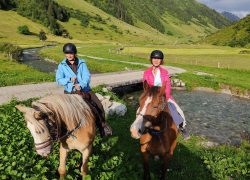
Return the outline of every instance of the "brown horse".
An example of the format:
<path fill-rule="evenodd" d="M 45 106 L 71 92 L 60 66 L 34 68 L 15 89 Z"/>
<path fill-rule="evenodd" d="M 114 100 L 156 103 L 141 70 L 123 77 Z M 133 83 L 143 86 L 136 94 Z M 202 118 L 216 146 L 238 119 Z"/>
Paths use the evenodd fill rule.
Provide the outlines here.
<path fill-rule="evenodd" d="M 60 164 L 58 170 L 61 179 L 66 175 L 66 162 L 67 152 L 72 149 L 78 149 L 82 154 L 82 163 L 81 172 L 84 177 L 87 173 L 87 164 L 89 156 L 91 152 L 93 140 L 94 140 L 96 132 L 95 131 L 95 117 L 90 108 L 83 98 L 78 95 L 68 95 L 64 94 L 62 95 L 53 95 L 45 97 L 36 102 L 32 102 L 32 108 L 27 107 L 19 105 L 16 106 L 17 109 L 24 113 L 25 119 L 27 123 L 27 126 L 31 133 L 34 139 L 35 147 L 38 154 L 45 157 L 50 154 L 53 141 L 60 141 Z"/>
<path fill-rule="evenodd" d="M 171 116 L 168 108 L 167 101 L 165 95 L 165 84 L 161 87 L 151 87 L 144 81 L 144 91 L 140 98 L 140 107 L 137 112 L 137 116 L 134 122 L 131 127 L 131 134 L 133 138 L 140 138 L 141 152 L 143 156 L 144 174 L 144 179 L 150 179 L 149 168 L 149 155 L 160 156 L 163 160 L 160 179 L 165 179 L 166 171 L 169 165 L 169 161 L 172 156 L 177 143 L 176 138 L 177 140 L 178 131 L 176 126 Z"/>

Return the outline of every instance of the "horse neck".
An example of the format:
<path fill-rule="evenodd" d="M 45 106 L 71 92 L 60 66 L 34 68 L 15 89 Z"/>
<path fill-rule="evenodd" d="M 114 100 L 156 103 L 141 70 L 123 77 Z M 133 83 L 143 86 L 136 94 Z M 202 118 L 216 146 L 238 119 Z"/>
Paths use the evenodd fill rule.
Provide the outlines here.
<path fill-rule="evenodd" d="M 166 112 L 162 111 L 159 116 L 158 115 L 157 121 L 153 126 L 153 128 L 159 127 L 160 129 L 157 130 L 161 130 L 160 131 L 165 129 L 167 127 L 167 123 L 164 113 Z"/>

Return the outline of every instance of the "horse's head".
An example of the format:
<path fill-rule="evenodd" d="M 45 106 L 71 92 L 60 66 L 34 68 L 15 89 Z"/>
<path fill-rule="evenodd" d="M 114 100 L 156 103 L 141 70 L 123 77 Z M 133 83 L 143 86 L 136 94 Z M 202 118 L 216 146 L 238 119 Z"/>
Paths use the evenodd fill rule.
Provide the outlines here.
<path fill-rule="evenodd" d="M 36 150 L 38 154 L 45 157 L 48 156 L 51 151 L 52 142 L 48 127 L 47 126 L 47 121 L 45 121 L 48 116 L 46 113 L 33 109 L 35 108 L 30 108 L 25 106 L 19 105 L 17 105 L 16 108 L 24 114 L 25 120 L 27 124 L 27 126 L 31 133 L 33 137 L 35 145 Z"/>
<path fill-rule="evenodd" d="M 158 125 L 160 123 L 158 118 L 160 114 L 166 108 L 165 91 L 166 86 L 165 84 L 161 87 L 150 87 L 147 82 L 144 82 L 143 87 L 144 85 L 144 91 L 139 100 L 140 106 L 137 112 L 136 120 L 134 122 L 131 127 L 131 136 L 136 139 L 140 138 L 141 133 L 143 133 L 145 129 L 146 128 L 150 128 L 150 127 Z"/>

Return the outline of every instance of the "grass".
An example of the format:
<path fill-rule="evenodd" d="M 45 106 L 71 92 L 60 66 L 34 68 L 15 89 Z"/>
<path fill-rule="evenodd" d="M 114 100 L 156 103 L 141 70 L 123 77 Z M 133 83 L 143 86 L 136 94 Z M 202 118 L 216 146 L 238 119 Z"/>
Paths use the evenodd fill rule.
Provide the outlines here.
<path fill-rule="evenodd" d="M 194 46 L 188 45 L 190 46 L 184 45 L 179 45 L 175 46 L 168 46 L 134 47 L 126 47 L 123 54 L 128 54 L 133 55 L 144 58 L 148 58 L 148 57 L 152 50 L 157 49 L 161 49 L 166 55 L 166 59 L 165 57 L 167 63 L 185 64 L 214 67 L 218 67 L 218 63 L 221 68 L 237 69 L 250 70 L 250 54 L 238 54 L 243 50 L 248 50 L 243 48 L 238 48 L 222 47 L 198 45 Z"/>
<path fill-rule="evenodd" d="M 13 11 L 6 11 L 0 10 L 0 15 L 4 20 L 0 20 L 0 42 L 10 42 L 10 43 L 19 45 L 24 47 L 28 47 L 41 46 L 45 44 L 49 44 L 53 42 L 59 42 L 64 43 L 68 41 L 68 39 L 52 35 L 49 31 L 48 28 L 38 23 L 32 21 L 26 18 L 21 16 L 15 12 Z M 25 35 L 18 33 L 18 29 L 17 31 L 18 26 L 23 26 L 21 25 L 26 25 L 30 28 L 29 29 L 33 35 Z M 41 29 L 45 31 L 48 39 L 45 43 L 41 42 L 38 37 L 38 33 L 39 33 Z M 75 41 L 78 42 L 80 41 Z"/>
<path fill-rule="evenodd" d="M 82 59 L 86 60 L 87 65 L 90 71 L 96 73 L 116 72 L 121 71 L 136 70 L 140 70 L 144 69 L 144 66 L 140 65 L 135 65 L 124 63 L 118 62 L 102 61 L 96 60 L 89 58 L 85 58 L 85 57 Z M 44 57 L 48 57 L 48 58 L 52 59 L 58 63 L 61 62 L 64 57 L 64 55 L 62 52 L 62 46 L 57 46 L 56 48 L 52 48 L 44 49 L 41 51 L 40 50 L 40 55 Z M 82 48 L 85 53 L 86 48 L 81 46 L 86 46 L 87 45 L 81 44 L 78 45 L 78 51 L 79 55 L 82 51 L 83 53 Z M 101 52 L 101 48 L 99 48 L 97 49 L 91 46 L 89 47 L 89 51 L 96 51 Z M 82 58 L 81 55 L 80 58 Z"/>
<path fill-rule="evenodd" d="M 0 119 L 1 123 L 0 130 L 5 133 L 0 134 L 1 145 L 0 150 L 0 175 L 1 179 L 15 179 L 28 178 L 35 179 L 39 178 L 46 179 L 55 179 L 59 177 L 56 174 L 59 163 L 58 144 L 55 143 L 53 153 L 46 159 L 37 155 L 33 148 L 34 146 L 32 137 L 27 127 L 21 113 L 14 108 L 16 104 L 23 104 L 30 105 L 32 100 L 22 102 L 13 101 L 10 103 L 0 107 Z M 200 137 L 192 136 L 189 141 L 183 141 L 182 137 L 178 137 L 178 144 L 175 150 L 173 158 L 170 165 L 170 170 L 167 174 L 167 179 L 187 179 L 200 180 L 227 179 L 230 177 L 244 180 L 249 178 L 250 172 L 249 168 L 250 156 L 250 145 L 244 142 L 240 147 L 222 146 L 207 149 L 200 145 L 205 139 Z M 89 160 L 89 175 L 87 179 L 118 179 L 126 179 L 130 180 L 142 179 L 143 169 L 139 141 L 131 138 L 129 130 L 130 124 L 134 121 L 136 108 L 134 104 L 127 101 L 128 112 L 124 117 L 112 116 L 108 118 L 108 122 L 112 127 L 114 131 L 113 136 L 102 140 L 97 136 L 94 142 L 93 152 Z M 80 178 L 81 154 L 76 151 L 70 151 L 67 161 L 67 179 L 75 179 Z M 150 164 L 151 170 L 151 178 L 156 180 L 159 175 L 160 161 L 155 161 L 151 160 Z"/>
<path fill-rule="evenodd" d="M 105 44 L 94 45 L 90 44 L 77 44 L 78 48 L 79 54 L 94 56 L 132 62 L 150 63 L 146 57 L 150 54 L 151 50 L 156 49 L 163 49 L 166 55 L 166 65 L 170 65 L 183 68 L 189 71 L 178 76 L 185 81 L 190 89 L 197 87 L 210 87 L 214 89 L 219 89 L 221 84 L 227 84 L 233 87 L 238 88 L 243 91 L 244 90 L 250 90 L 250 60 L 249 55 L 237 54 L 244 49 L 240 48 L 231 48 L 221 47 L 217 49 L 213 46 L 190 46 L 184 45 L 175 47 L 171 46 L 167 47 L 158 46 L 154 47 L 125 47 L 121 54 L 117 54 L 114 49 L 120 47 L 119 45 Z M 62 46 L 57 47 L 52 49 L 45 49 L 41 52 L 44 56 L 48 55 L 49 57 L 57 54 L 61 54 Z M 194 73 L 202 71 L 214 75 L 212 76 L 199 76 Z M 212 63 L 217 61 L 213 57 L 220 58 L 220 66 L 225 68 L 218 68 Z M 195 63 L 191 64 L 192 60 L 197 58 L 198 56 L 199 60 L 197 64 Z M 227 64 L 230 63 L 230 67 L 233 67 L 233 69 L 227 67 L 223 64 Z M 111 63 L 108 60 L 107 63 Z M 143 66 L 142 69 L 146 69 Z M 100 62 L 104 63 L 105 61 Z M 201 54 L 206 53 L 208 54 Z M 183 59 L 179 58 L 182 57 Z"/>
<path fill-rule="evenodd" d="M 98 57 L 106 58 L 131 62 L 148 63 L 150 62 L 142 58 L 130 55 L 124 55 L 121 51 L 121 54 L 117 53 L 116 49 L 122 47 L 122 45 L 116 44 L 88 44 L 84 43 L 86 44 L 76 44 L 78 50 L 78 54 L 81 55 L 95 56 Z M 62 45 L 59 45 L 54 48 L 44 49 L 41 52 L 40 50 L 40 54 L 44 57 L 50 57 L 56 61 L 56 62 L 60 62 L 63 57 L 62 49 Z"/>
<path fill-rule="evenodd" d="M 0 67 L 1 65 L 0 74 L 0 87 L 5 86 L 17 85 L 21 84 L 34 83 L 43 82 L 54 81 L 54 74 L 51 74 L 40 72 L 26 65 L 22 64 L 19 63 L 14 60 L 10 60 L 7 58 L 2 54 L 0 54 Z"/>
<path fill-rule="evenodd" d="M 181 74 L 177 75 L 183 80 L 187 83 L 188 87 L 191 89 L 195 87 L 209 87 L 215 89 L 219 89 L 222 84 L 230 85 L 231 86 L 237 88 L 242 91 L 245 90 L 249 90 L 250 88 L 250 81 L 249 79 L 250 75 L 250 71 L 248 70 L 227 69 L 221 69 L 212 67 L 198 66 L 193 65 L 175 64 L 171 64 L 169 65 L 176 66 L 186 69 L 188 72 Z M 212 76 L 206 75 L 204 76 L 196 75 L 197 72 L 203 72 L 207 73 L 212 74 Z"/>

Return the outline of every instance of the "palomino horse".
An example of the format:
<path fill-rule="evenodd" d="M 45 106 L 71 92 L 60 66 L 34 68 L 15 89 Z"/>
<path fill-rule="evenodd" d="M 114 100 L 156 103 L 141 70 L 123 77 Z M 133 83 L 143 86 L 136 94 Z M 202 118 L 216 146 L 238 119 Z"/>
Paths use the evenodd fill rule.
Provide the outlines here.
<path fill-rule="evenodd" d="M 52 143 L 54 141 L 60 141 L 60 164 L 58 170 L 61 179 L 66 175 L 66 162 L 67 152 L 72 149 L 78 149 L 82 154 L 82 163 L 81 172 L 84 177 L 87 173 L 87 164 L 90 153 L 92 148 L 92 144 L 94 140 L 96 134 L 95 123 L 95 117 L 90 108 L 83 98 L 78 95 L 69 95 L 63 94 L 61 95 L 53 95 L 45 97 L 36 102 L 32 102 L 32 108 L 27 107 L 19 105 L 16 106 L 17 109 L 24 113 L 24 116 L 27 123 L 27 126 L 31 133 L 34 139 L 35 147 L 38 154 L 42 156 L 48 156 L 51 151 Z"/>
<path fill-rule="evenodd" d="M 137 112 L 137 116 L 135 121 L 131 126 L 131 133 L 132 137 L 137 139 L 140 138 L 141 152 L 143 156 L 144 174 L 144 179 L 150 179 L 149 168 L 149 155 L 160 156 L 163 160 L 160 179 L 165 179 L 165 174 L 167 169 L 169 165 L 169 161 L 172 156 L 177 143 L 176 138 L 177 140 L 178 131 L 176 126 L 171 116 L 168 108 L 167 101 L 165 95 L 165 85 L 162 87 L 151 87 L 144 81 L 144 91 L 140 98 L 140 107 Z"/>

